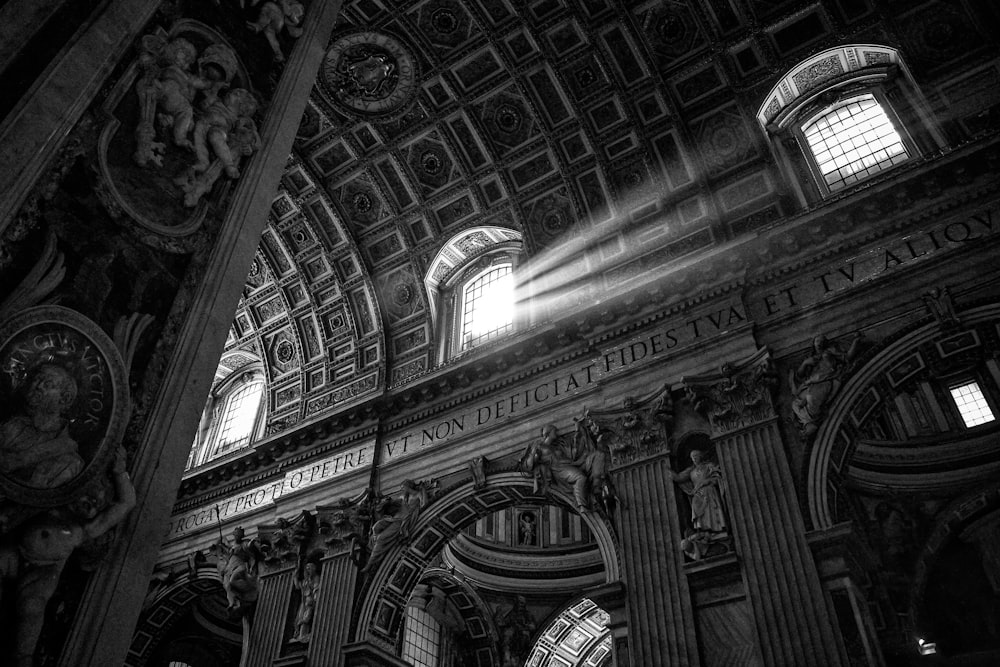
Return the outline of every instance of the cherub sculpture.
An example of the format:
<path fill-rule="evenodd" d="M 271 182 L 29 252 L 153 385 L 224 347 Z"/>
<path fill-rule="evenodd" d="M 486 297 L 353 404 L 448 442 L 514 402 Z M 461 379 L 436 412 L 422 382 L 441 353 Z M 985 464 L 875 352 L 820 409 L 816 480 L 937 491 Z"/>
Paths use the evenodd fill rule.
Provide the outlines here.
<path fill-rule="evenodd" d="M 235 88 L 224 93 L 221 98 L 209 104 L 199 116 L 194 128 L 193 147 L 197 158 L 195 163 L 174 181 L 185 191 L 185 206 L 190 207 L 196 206 L 201 197 L 210 190 L 223 171 L 229 178 L 238 178 L 240 173 L 237 163 L 240 156 L 252 154 L 261 141 L 252 117 L 259 108 L 253 94 L 242 88 Z"/>
<path fill-rule="evenodd" d="M 215 83 L 191 71 L 191 67 L 196 62 L 197 50 L 192 43 L 180 36 L 167 41 L 157 35 L 146 35 L 142 41 L 143 54 L 139 59 L 146 72 L 137 82 L 136 88 L 140 101 L 141 119 L 135 131 L 137 144 L 133 159 L 139 166 L 145 166 L 150 162 L 162 167 L 164 144 L 155 140 L 154 117 L 164 126 L 169 127 L 174 144 L 180 147 L 191 148 L 192 144 L 188 136 L 194 126 L 194 101 L 197 91 L 210 89 Z"/>
<path fill-rule="evenodd" d="M 13 593 L 16 609 L 16 662 L 10 663 L 22 667 L 31 667 L 37 642 L 44 624 L 46 607 L 55 592 L 63 569 L 73 552 L 82 547 L 86 547 L 104 536 L 127 516 L 136 503 L 135 490 L 127 474 L 124 449 L 119 448 L 112 466 L 112 473 L 115 499 L 109 500 L 107 485 L 100 480 L 67 505 L 49 510 L 36 515 L 22 525 L 15 538 L 0 544 L 0 583 L 15 579 L 16 585 L 9 588 Z"/>
<path fill-rule="evenodd" d="M 261 7 L 258 19 L 254 22 L 248 22 L 247 27 L 254 32 L 263 32 L 273 52 L 275 62 L 284 62 L 285 58 L 280 46 L 277 35 L 284 29 L 291 38 L 298 38 L 303 33 L 302 22 L 304 15 L 303 5 L 297 0 L 279 0 L 273 1 L 267 0 Z"/>

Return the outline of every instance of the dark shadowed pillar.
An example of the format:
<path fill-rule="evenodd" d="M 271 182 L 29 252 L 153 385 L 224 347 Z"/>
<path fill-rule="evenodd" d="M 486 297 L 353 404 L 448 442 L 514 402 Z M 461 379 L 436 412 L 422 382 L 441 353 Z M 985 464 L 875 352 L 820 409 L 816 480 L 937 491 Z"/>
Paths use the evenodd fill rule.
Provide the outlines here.
<path fill-rule="evenodd" d="M 621 549 L 628 596 L 627 601 L 629 624 L 629 653 L 631 665 L 694 666 L 699 664 L 695 631 L 695 621 L 687 580 L 682 568 L 683 555 L 679 547 L 682 537 L 668 458 L 663 456 L 625 467 L 614 474 L 619 497 L 628 509 L 620 510 Z"/>
<path fill-rule="evenodd" d="M 100 570 L 92 577 L 60 660 L 62 667 L 106 667 L 123 663 L 147 588 L 212 377 L 224 347 L 226 336 L 259 240 L 310 91 L 323 58 L 341 2 L 314 2 L 310 4 L 303 25 L 303 31 L 286 63 L 260 129 L 261 145 L 245 167 L 222 219 L 218 239 L 181 331 L 132 464 L 132 474 L 137 493 L 137 505 L 120 529 L 119 536 Z M 156 3 L 144 3 L 146 14 L 134 9 L 127 22 L 120 18 L 108 19 L 114 31 L 94 37 L 95 43 L 117 35 L 113 50 L 94 45 L 95 55 L 121 54 L 131 43 L 144 16 L 150 14 Z M 117 6 L 133 3 L 108 3 L 107 14 L 126 12 Z"/>
<path fill-rule="evenodd" d="M 772 667 L 837 666 L 844 664 L 841 640 L 830 613 L 827 600 L 805 538 L 805 529 L 777 424 L 771 393 L 776 381 L 765 349 L 748 359 L 724 366 L 719 374 L 688 377 L 682 379 L 698 409 L 708 416 L 719 462 L 725 476 L 732 530 L 747 586 L 764 664 Z"/>

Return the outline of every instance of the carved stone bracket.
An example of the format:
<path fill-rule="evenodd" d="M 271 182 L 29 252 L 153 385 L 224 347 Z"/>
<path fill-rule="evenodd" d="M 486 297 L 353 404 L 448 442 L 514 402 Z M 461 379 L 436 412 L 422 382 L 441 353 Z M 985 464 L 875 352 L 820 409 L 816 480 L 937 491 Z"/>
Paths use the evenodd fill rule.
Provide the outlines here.
<path fill-rule="evenodd" d="M 682 382 L 687 393 L 686 397 L 698 411 L 704 414 L 711 424 L 713 437 L 718 437 L 776 418 L 773 396 L 777 383 L 777 376 L 772 367 L 769 354 L 766 348 L 741 361 L 724 363 L 717 373 L 683 377 Z"/>

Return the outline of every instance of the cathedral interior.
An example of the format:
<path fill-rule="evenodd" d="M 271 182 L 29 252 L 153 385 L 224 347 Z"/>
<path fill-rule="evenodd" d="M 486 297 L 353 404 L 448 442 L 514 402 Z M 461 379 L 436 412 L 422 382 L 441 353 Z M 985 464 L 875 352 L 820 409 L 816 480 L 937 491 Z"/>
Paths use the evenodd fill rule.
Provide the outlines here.
<path fill-rule="evenodd" d="M 915 667 L 1000 665 L 1000 6 L 980 0 L 0 0 L 0 531 L 0 653 L 18 667 Z"/>

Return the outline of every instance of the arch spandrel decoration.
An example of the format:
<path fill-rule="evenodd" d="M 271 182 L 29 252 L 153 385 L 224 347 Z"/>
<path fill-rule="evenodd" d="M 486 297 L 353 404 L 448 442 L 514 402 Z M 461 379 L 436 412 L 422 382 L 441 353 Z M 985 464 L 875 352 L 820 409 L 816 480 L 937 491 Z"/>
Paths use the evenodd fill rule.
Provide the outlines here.
<path fill-rule="evenodd" d="M 450 540 L 463 528 L 482 516 L 515 504 L 539 500 L 538 496 L 518 472 L 491 474 L 488 487 L 477 491 L 470 481 L 443 494 L 423 510 L 409 543 L 390 552 L 365 585 L 364 599 L 354 641 L 367 641 L 394 652 L 406 604 L 424 569 Z M 595 539 L 605 567 L 605 583 L 619 582 L 622 577 L 620 550 L 615 529 L 595 511 L 582 515 Z M 569 494 L 552 489 L 546 499 L 570 507 L 575 504 Z"/>
<path fill-rule="evenodd" d="M 814 529 L 824 529 L 846 519 L 841 513 L 840 487 L 861 447 L 876 451 L 865 429 L 879 410 L 893 403 L 892 393 L 929 368 L 947 363 L 951 359 L 985 354 L 989 341 L 1000 338 L 1000 304 L 994 303 L 959 311 L 959 323 L 945 327 L 935 321 L 921 324 L 908 331 L 903 331 L 873 354 L 867 362 L 847 380 L 833 399 L 813 442 L 808 459 L 807 490 L 809 515 Z M 916 438 L 900 443 L 919 447 L 922 459 L 934 453 L 935 445 L 950 446 L 952 454 L 966 460 L 977 451 L 978 433 L 963 438 L 961 448 L 955 449 L 955 433 L 942 431 L 931 438 Z M 994 454 L 988 460 L 965 466 L 965 484 L 981 483 L 1000 470 L 1000 457 Z M 902 462 L 907 454 L 898 448 L 894 456 Z M 893 442 L 892 438 L 886 437 L 885 442 Z"/>

